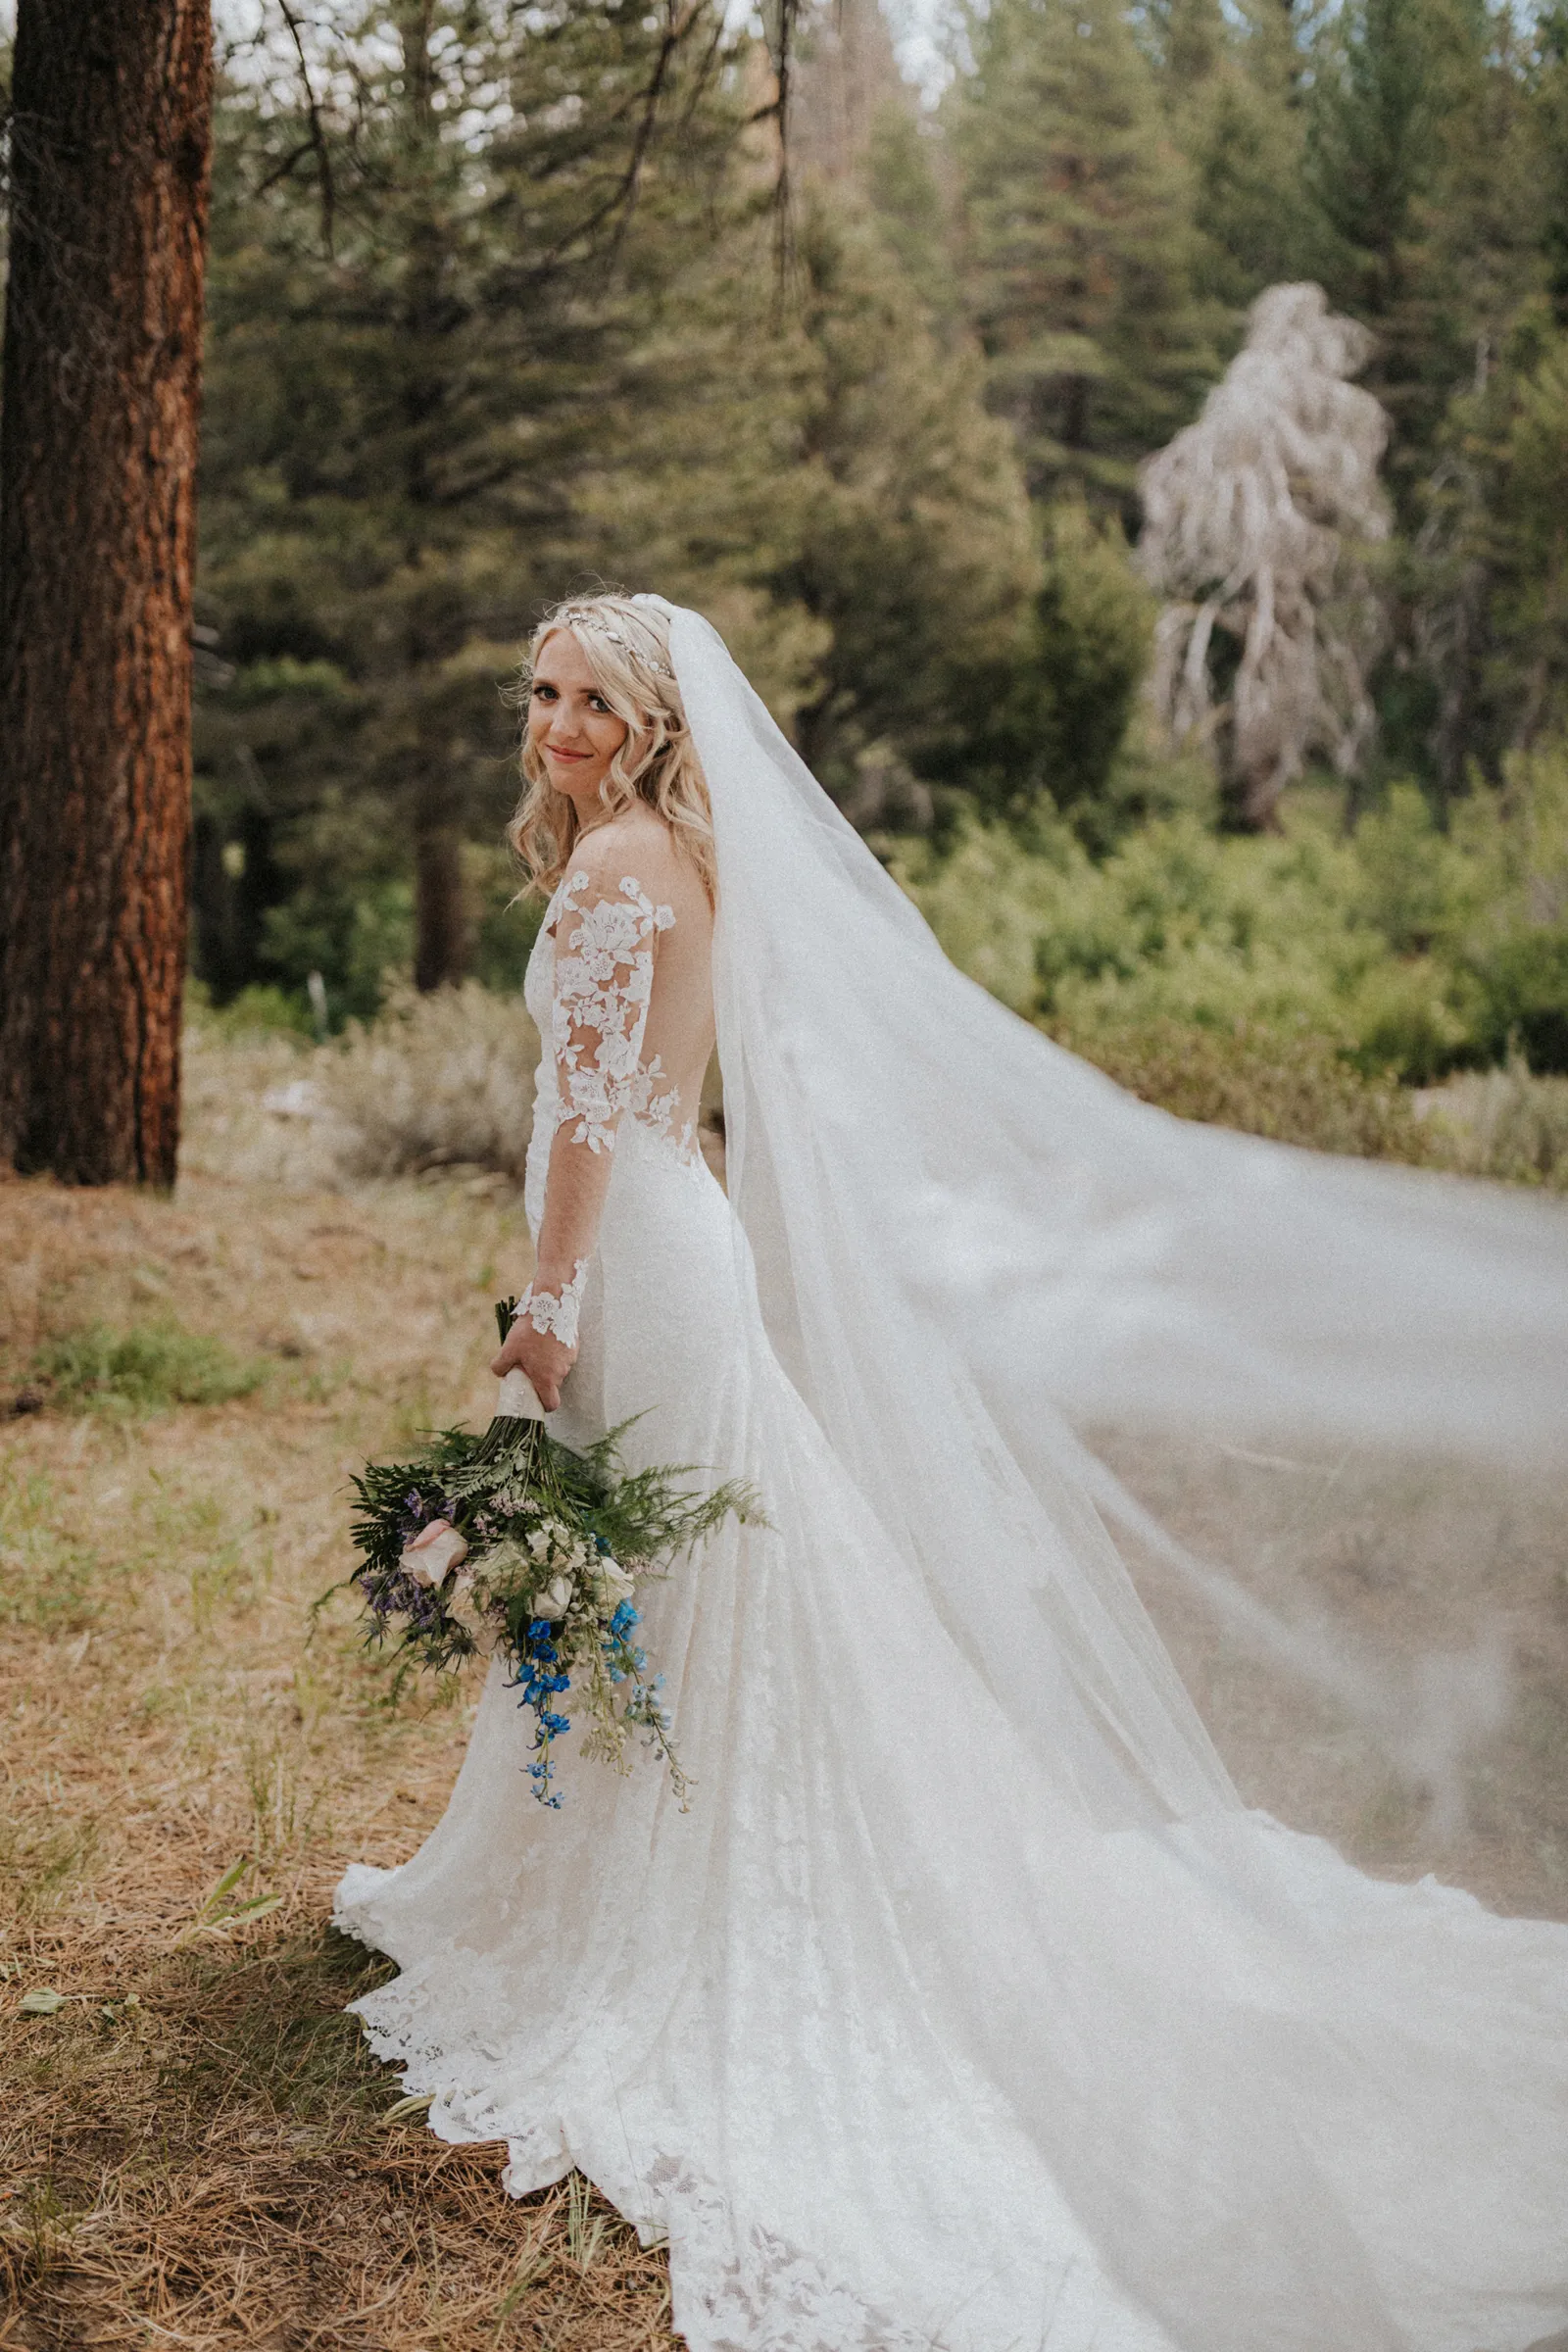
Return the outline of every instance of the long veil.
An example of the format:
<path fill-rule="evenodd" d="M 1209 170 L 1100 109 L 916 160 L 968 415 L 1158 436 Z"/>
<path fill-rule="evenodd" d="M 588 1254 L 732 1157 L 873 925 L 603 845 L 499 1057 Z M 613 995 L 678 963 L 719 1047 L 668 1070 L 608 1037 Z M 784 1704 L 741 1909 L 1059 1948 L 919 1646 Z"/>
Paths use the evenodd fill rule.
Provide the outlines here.
<path fill-rule="evenodd" d="M 1229 1779 L 1137 1594 L 1106 1523 L 1176 1559 L 1231 1627 L 1374 1711 L 1380 1696 L 1354 1659 L 1329 1660 L 1220 1571 L 1170 1541 L 1086 1438 L 1104 1424 L 1134 1425 L 1180 1444 L 1377 1446 L 1534 1466 L 1568 1459 L 1568 1215 L 1554 1203 L 1443 1177 L 1344 1161 L 1183 1122 L 1132 1099 L 1001 1006 L 949 963 L 920 917 L 794 753 L 713 630 L 699 614 L 650 599 L 669 614 L 675 673 L 711 794 L 720 892 L 713 968 L 731 1187 L 767 1333 L 787 1371 L 886 1529 L 919 1570 L 933 1605 L 1050 1773 L 1099 1826 L 1194 1817 L 1237 1804 Z"/>

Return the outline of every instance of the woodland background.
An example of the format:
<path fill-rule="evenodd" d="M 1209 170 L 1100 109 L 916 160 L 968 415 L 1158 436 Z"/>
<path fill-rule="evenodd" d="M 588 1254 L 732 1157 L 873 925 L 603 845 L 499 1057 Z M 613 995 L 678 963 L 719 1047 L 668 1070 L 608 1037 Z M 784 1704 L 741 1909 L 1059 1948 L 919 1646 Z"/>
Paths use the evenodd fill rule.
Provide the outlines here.
<path fill-rule="evenodd" d="M 1415 1149 L 1397 1089 L 1510 1062 L 1515 1078 L 1568 1073 L 1568 772 L 1563 599 L 1568 502 L 1568 9 L 1490 10 L 1479 0 L 1348 0 L 1341 7 L 1004 0 L 948 25 L 952 72 L 937 103 L 903 82 L 876 0 L 808 9 L 796 28 L 780 172 L 776 40 L 704 0 L 664 13 L 600 0 L 517 12 L 466 0 L 319 0 L 221 16 L 202 473 L 192 961 L 197 997 L 231 1024 L 334 1033 L 405 992 L 465 978 L 514 990 L 531 937 L 500 833 L 515 789 L 507 679 L 544 603 L 599 581 L 658 587 L 711 613 L 821 778 L 922 902 L 952 952 L 1012 1004 L 1173 1106 L 1353 1149 Z M 1198 414 L 1264 286 L 1306 277 L 1376 336 L 1363 381 L 1389 411 L 1393 536 L 1371 554 L 1382 613 L 1374 741 L 1353 775 L 1307 774 L 1264 837 L 1244 830 L 1214 762 L 1162 742 L 1143 699 L 1156 607 L 1136 566 L 1140 465 Z M 1568 1116 L 1555 1088 L 1532 1091 L 1510 1173 L 1552 1172 Z"/>
<path fill-rule="evenodd" d="M 1494 14 L 1469 0 L 1233 1 L 1001 0 L 952 31 L 952 74 L 930 105 L 902 84 L 874 0 L 801 10 L 795 44 L 699 0 L 224 0 L 207 312 L 190 979 L 177 1187 L 178 1068 L 122 1051 L 112 949 L 147 1003 L 178 1012 L 122 948 L 147 911 L 125 846 L 162 809 L 177 878 L 185 831 L 183 733 L 104 828 L 119 714 L 47 737 L 20 930 L 74 893 L 82 913 L 15 1031 L 40 1076 L 0 1187 L 0 2342 L 31 2352 L 253 2344 L 268 2352 L 674 2352 L 665 2267 L 576 2177 L 522 2204 L 501 2194 L 495 2151 L 436 2141 L 342 2009 L 384 1966 L 323 1926 L 344 1859 L 402 1860 L 441 1815 L 476 1694 L 470 1684 L 398 1709 L 344 1602 L 311 1608 L 349 1559 L 350 1477 L 454 1412 L 489 1413 L 490 1300 L 527 1277 L 516 1195 L 537 1040 L 515 996 L 533 923 L 500 845 L 514 787 L 509 681 L 541 606 L 603 579 L 658 588 L 709 611 L 834 795 L 985 985 L 1159 1102 L 1310 1144 L 1568 1186 L 1568 7 Z M 1568 1917 L 1568 1606 L 1560 1480 L 1439 1463 L 1381 1472 L 1187 1449 L 1119 1464 L 1163 1525 L 1298 1623 L 1332 1622 L 1411 1671 L 1507 1648 L 1513 1701 L 1471 1757 L 1454 1819 L 1340 1710 L 1228 1645 L 1155 1563 L 1139 1584 L 1246 1795 L 1390 1876 L 1435 1869 L 1505 1909 Z M 1389 411 L 1392 530 L 1361 552 L 1379 611 L 1372 733 L 1347 771 L 1308 768 L 1255 831 L 1221 754 L 1164 740 L 1147 698 L 1157 608 L 1139 566 L 1140 466 L 1200 414 L 1262 289 L 1306 279 L 1374 335 L 1363 381 Z M 155 668 L 137 561 L 166 546 L 149 524 L 112 545 L 124 578 L 97 621 L 120 671 Z M 51 1158 L 47 1124 L 119 1089 L 123 1109 Z M 46 864 L 71 791 L 102 856 Z M 21 732 L 0 743 L 0 807 L 37 784 Z M 114 421 L 116 286 L 91 311 Z M 25 615 L 35 679 L 63 635 L 40 598 Z M 72 643 L 57 665 L 83 695 L 116 681 Z M 74 1060 L 59 1006 L 117 1050 Z M 94 582 L 99 547 L 38 569 Z M 56 242 L 37 236 L 34 282 L 57 293 Z M 181 11 L 103 8 L 118 30 Z M 77 0 L 40 8 L 68 47 Z"/>

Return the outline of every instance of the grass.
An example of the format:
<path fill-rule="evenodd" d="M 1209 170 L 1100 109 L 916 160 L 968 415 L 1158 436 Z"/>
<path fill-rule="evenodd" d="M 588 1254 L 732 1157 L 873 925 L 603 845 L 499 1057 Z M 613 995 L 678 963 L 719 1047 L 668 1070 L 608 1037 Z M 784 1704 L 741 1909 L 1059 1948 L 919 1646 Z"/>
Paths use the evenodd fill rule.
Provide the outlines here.
<path fill-rule="evenodd" d="M 516 1194 L 466 1173 L 326 1189 L 304 1161 L 237 1154 L 244 1181 L 220 1175 L 254 1046 L 205 1047 L 186 1175 L 173 1200 L 0 1179 L 0 2345 L 8 2352 L 151 2352 L 166 2345 L 399 2352 L 670 2352 L 667 2270 L 579 2180 L 518 2204 L 500 2190 L 500 2150 L 444 2148 L 415 2116 L 387 2123 L 401 2086 L 367 2051 L 343 2005 L 382 1965 L 326 1929 L 331 1886 L 346 1861 L 405 1859 L 440 1816 L 466 1740 L 473 1686 L 454 1683 L 450 1703 L 387 1706 L 387 1674 L 360 1645 L 345 1599 L 311 1629 L 310 1605 L 344 1566 L 352 1469 L 403 1448 L 431 1421 L 489 1410 L 490 1299 L 527 1277 Z M 1457 1847 L 1424 1845 L 1421 1810 L 1370 1750 L 1266 1675 L 1225 1669 L 1200 1623 L 1152 1575 L 1152 1602 L 1249 1795 L 1387 1869 L 1438 1868 L 1510 1907 L 1568 1913 L 1568 1612 L 1558 1497 L 1434 1477 L 1399 1505 L 1417 1536 L 1403 1569 L 1383 1544 L 1381 1503 L 1334 1472 L 1242 1459 L 1202 1471 L 1186 1452 L 1122 1464 L 1170 1526 L 1233 1557 L 1246 1528 L 1264 1588 L 1317 1597 L 1373 1639 L 1395 1644 L 1413 1608 L 1457 1651 L 1498 1614 L 1519 1635 L 1520 1698 L 1506 1732 L 1475 1762 L 1472 1820 Z M 113 1364 L 132 1334 L 139 1390 Z M 28 1391 L 41 1408 L 2 1417 Z"/>
<path fill-rule="evenodd" d="M 34 1357 L 33 1371 L 51 1401 L 66 1409 L 99 1409 L 145 1413 L 182 1404 L 218 1404 L 252 1395 L 268 1377 L 269 1366 L 262 1359 L 240 1359 L 219 1340 L 189 1333 L 172 1321 L 158 1321 L 116 1332 L 97 1322 L 45 1343 Z"/>
<path fill-rule="evenodd" d="M 406 1442 L 438 1412 L 485 1410 L 495 1281 L 526 1279 L 526 1246 L 516 1199 L 455 1180 L 331 1193 L 302 1188 L 297 1169 L 275 1183 L 190 1177 L 172 1200 L 0 1180 L 0 1414 L 26 1393 L 42 1406 L 0 1423 L 0 2344 L 41 2352 L 166 2346 L 343 2346 L 452 2352 L 663 2352 L 670 2344 L 666 2267 L 579 2180 L 519 2204 L 501 2191 L 499 2150 L 444 2148 L 416 2117 L 387 2125 L 399 2080 L 368 2056 L 344 2003 L 383 1966 L 325 1927 L 331 1886 L 345 1859 L 401 1859 L 438 1818 L 466 1737 L 470 1688 L 450 1706 L 387 1708 L 385 1675 L 360 1646 L 345 1602 L 310 1632 L 309 1605 L 343 1565 L 351 1467 Z"/>

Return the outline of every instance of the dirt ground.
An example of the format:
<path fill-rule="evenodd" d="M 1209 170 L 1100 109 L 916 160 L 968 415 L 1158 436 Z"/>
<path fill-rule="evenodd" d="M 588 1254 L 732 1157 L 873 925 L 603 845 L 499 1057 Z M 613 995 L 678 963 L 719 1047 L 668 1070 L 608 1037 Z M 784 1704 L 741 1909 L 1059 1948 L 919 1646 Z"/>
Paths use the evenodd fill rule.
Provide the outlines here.
<path fill-rule="evenodd" d="M 437 1819 L 466 1739 L 468 1701 L 389 1711 L 383 1673 L 361 1651 L 345 1602 L 312 1628 L 308 1605 L 347 1565 L 348 1474 L 434 1422 L 486 1411 L 491 1298 L 526 1278 L 526 1242 L 514 1193 L 474 1176 L 329 1194 L 195 1172 L 172 1200 L 0 1181 L 0 1704 L 6 1725 L 0 1957 L 0 2347 L 312 2346 L 614 2352 L 670 2344 L 665 2270 L 577 2180 L 518 2205 L 501 2194 L 497 2150 L 443 2150 L 415 2118 L 389 2121 L 398 2082 L 367 2057 L 342 2004 L 378 1965 L 324 1928 L 330 1886 L 346 1858 L 401 1859 Z M 1128 1476 L 1183 1535 L 1242 1563 L 1255 1590 L 1296 1614 L 1326 1607 L 1389 1667 L 1363 1718 L 1216 1645 L 1210 1624 L 1166 1573 L 1149 1576 L 1151 1599 L 1249 1797 L 1395 1876 L 1434 1867 L 1503 1906 L 1568 1916 L 1568 1594 L 1562 1494 L 1458 1474 L 1123 1449 Z M 220 1339 L 249 1394 L 142 1411 L 72 1395 L 61 1345 L 92 1325 Z"/>
<path fill-rule="evenodd" d="M 350 1470 L 489 1395 L 490 1298 L 526 1279 L 526 1240 L 514 1196 L 482 1180 L 317 1196 L 194 1177 L 175 1200 L 0 1183 L 0 1412 L 35 1394 L 39 1348 L 85 1326 L 168 1328 L 214 1336 L 266 1376 L 248 1397 L 139 1414 L 67 1409 L 59 1398 L 0 1423 L 0 1704 L 5 1720 L 0 1972 L 0 2347 L 196 2346 L 528 2347 L 593 2352 L 669 2345 L 665 2268 L 575 2181 L 519 2205 L 499 2191 L 497 2150 L 444 2150 L 416 2119 L 386 2124 L 398 2082 L 366 2055 L 343 2004 L 378 1965 L 324 1926 L 331 1885 L 345 1858 L 402 1859 L 438 1817 L 466 1738 L 466 1705 L 387 1712 L 383 1677 L 360 1650 L 346 1604 L 313 1635 L 308 1606 L 345 1568 Z M 24 2015 L 25 1995 L 63 1994 L 52 2015 Z M 242 1857 L 248 1866 L 226 1896 L 213 1891 Z"/>

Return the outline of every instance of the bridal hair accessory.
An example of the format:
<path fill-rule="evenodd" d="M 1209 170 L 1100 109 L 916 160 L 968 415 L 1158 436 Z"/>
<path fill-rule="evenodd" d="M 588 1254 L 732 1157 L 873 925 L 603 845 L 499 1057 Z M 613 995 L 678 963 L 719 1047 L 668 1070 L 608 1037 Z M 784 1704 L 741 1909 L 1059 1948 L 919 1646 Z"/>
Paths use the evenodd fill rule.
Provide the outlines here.
<path fill-rule="evenodd" d="M 672 1720 L 637 1637 L 637 1591 L 729 1517 L 758 1518 L 752 1491 L 732 1481 L 706 1494 L 688 1487 L 688 1465 L 620 1472 L 613 1432 L 579 1454 L 551 1438 L 526 1377 L 514 1371 L 501 1384 L 497 1415 L 482 1438 L 461 1428 L 440 1432 L 415 1461 L 368 1466 L 353 1481 L 360 1503 L 352 1532 L 362 1562 L 346 1581 L 362 1595 L 367 1643 L 392 1647 L 394 1696 L 413 1672 L 448 1672 L 471 1656 L 498 1652 L 535 1724 L 529 1778 L 537 1801 L 556 1810 L 554 1742 L 572 1729 L 564 1705 L 574 1684 L 588 1725 L 582 1750 L 625 1774 L 634 1731 L 663 1762 L 683 1810 L 690 1790 L 672 1743 Z M 586 1260 L 559 1301 L 545 1295 L 528 1309 L 538 1329 L 536 1308 L 569 1305 L 573 1332 Z M 508 1298 L 495 1307 L 503 1342 L 525 1302 Z"/>
<path fill-rule="evenodd" d="M 674 672 L 670 665 L 655 652 L 643 647 L 610 624 L 601 612 L 592 607 L 571 606 L 561 610 L 551 615 L 551 626 L 588 629 L 618 647 L 645 667 L 663 677 L 673 680 Z"/>

